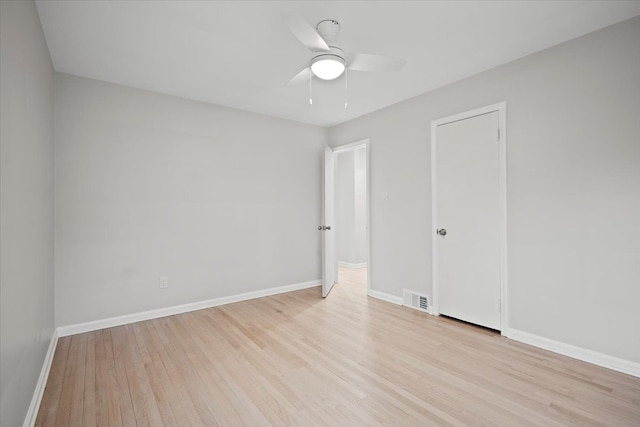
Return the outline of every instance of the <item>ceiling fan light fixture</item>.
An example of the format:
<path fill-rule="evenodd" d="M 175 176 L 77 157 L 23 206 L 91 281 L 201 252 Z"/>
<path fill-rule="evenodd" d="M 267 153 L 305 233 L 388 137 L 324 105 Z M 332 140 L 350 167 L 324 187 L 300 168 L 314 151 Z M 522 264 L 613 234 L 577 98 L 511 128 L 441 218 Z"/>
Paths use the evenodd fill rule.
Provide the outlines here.
<path fill-rule="evenodd" d="M 323 80 L 332 80 L 337 78 L 343 74 L 346 65 L 344 59 L 336 55 L 328 54 L 326 55 L 320 55 L 314 58 L 311 63 L 311 69 L 314 75 Z"/>

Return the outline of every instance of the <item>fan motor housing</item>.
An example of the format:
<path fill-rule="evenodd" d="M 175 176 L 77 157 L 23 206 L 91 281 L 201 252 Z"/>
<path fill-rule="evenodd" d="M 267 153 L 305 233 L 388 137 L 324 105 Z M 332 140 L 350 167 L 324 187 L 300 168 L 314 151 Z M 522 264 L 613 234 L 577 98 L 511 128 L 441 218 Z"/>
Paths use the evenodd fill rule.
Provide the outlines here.
<path fill-rule="evenodd" d="M 330 47 L 337 42 L 337 37 L 340 30 L 340 25 L 338 21 L 330 19 L 326 19 L 319 22 L 316 27 L 316 30 L 325 41 Z"/>
<path fill-rule="evenodd" d="M 340 60 L 344 63 L 346 64 L 346 57 L 345 53 L 341 48 L 333 46 L 329 46 L 330 50 L 330 54 L 329 52 L 325 53 L 319 53 L 312 58 L 312 63 L 318 59 L 324 57 L 333 57 Z"/>

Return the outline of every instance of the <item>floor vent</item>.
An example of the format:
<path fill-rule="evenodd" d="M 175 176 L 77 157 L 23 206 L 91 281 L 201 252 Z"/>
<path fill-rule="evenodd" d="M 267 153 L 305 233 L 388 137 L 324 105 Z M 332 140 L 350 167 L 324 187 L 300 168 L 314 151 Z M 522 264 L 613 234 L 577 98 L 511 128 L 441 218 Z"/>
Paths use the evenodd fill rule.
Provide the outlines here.
<path fill-rule="evenodd" d="M 412 308 L 416 309 L 421 311 L 428 312 L 428 296 L 425 294 L 421 294 L 410 290 L 404 289 L 403 292 L 403 305 Z"/>

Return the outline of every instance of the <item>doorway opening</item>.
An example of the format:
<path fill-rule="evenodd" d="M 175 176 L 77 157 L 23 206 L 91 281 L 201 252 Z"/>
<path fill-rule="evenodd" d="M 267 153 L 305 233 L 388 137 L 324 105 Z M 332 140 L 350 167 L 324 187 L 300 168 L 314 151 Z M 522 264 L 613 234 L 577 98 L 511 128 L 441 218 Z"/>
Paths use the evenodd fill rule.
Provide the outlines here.
<path fill-rule="evenodd" d="M 335 198 L 334 208 L 335 212 L 335 273 L 336 281 L 344 291 L 355 294 L 368 294 L 369 284 L 369 225 L 368 140 L 334 148 L 335 160 L 334 192 Z"/>

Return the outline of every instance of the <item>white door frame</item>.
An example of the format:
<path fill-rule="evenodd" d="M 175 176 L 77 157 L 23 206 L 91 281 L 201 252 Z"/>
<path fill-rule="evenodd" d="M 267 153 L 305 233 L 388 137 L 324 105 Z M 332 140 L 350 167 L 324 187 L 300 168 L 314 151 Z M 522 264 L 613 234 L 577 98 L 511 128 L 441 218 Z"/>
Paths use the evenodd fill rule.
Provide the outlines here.
<path fill-rule="evenodd" d="M 365 216 L 366 234 L 366 252 L 365 250 L 367 269 L 367 295 L 370 295 L 371 285 L 371 273 L 372 269 L 371 262 L 371 237 L 370 214 L 370 202 L 371 198 L 370 173 L 371 168 L 370 155 L 370 140 L 368 138 L 354 142 L 334 147 L 332 147 L 334 154 L 337 154 L 356 150 L 361 148 L 365 148 L 365 155 L 366 163 L 365 167 L 366 171 L 366 187 L 365 191 L 366 197 Z M 336 256 L 336 271 L 338 267 Z"/>
<path fill-rule="evenodd" d="M 431 185 L 432 207 L 432 225 L 431 229 L 432 249 L 432 272 L 433 290 L 432 311 L 433 315 L 439 315 L 439 292 L 437 229 L 438 228 L 437 207 L 438 196 L 437 191 L 437 127 L 446 124 L 497 111 L 499 116 L 499 194 L 499 218 L 500 264 L 499 268 L 500 278 L 500 295 L 501 333 L 505 334 L 508 329 L 508 293 L 507 248 L 507 211 L 506 207 L 507 183 L 507 162 L 506 143 L 507 139 L 506 126 L 506 102 L 502 102 L 431 121 Z"/>

